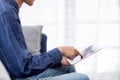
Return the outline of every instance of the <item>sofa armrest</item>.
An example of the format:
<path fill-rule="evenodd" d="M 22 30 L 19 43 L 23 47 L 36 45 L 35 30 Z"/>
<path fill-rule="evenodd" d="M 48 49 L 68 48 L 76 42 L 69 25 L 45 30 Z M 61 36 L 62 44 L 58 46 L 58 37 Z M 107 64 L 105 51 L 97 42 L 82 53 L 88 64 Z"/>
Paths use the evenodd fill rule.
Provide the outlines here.
<path fill-rule="evenodd" d="M 0 80 L 11 80 L 11 79 L 7 70 L 1 61 L 0 59 Z"/>

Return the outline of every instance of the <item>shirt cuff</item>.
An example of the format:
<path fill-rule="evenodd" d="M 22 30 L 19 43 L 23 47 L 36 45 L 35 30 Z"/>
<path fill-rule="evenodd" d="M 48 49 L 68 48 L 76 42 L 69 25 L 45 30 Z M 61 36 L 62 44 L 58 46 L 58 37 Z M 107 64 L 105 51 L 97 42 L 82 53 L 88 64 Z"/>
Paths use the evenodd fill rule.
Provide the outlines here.
<path fill-rule="evenodd" d="M 52 62 L 58 64 L 58 63 L 61 64 L 62 56 L 61 52 L 56 48 L 53 49 L 48 52 L 49 56 L 50 54 L 52 58 L 53 56 Z"/>

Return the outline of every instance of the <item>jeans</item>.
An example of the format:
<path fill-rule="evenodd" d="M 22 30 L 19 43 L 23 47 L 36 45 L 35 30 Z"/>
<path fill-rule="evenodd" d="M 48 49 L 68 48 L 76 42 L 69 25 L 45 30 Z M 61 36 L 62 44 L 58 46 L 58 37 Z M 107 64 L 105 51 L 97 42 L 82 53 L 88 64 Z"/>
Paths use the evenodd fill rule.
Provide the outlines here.
<path fill-rule="evenodd" d="M 39 75 L 34 76 L 24 79 L 15 79 L 18 80 L 89 80 L 88 76 L 84 74 L 78 73 L 75 72 L 75 68 L 72 66 L 63 66 L 61 67 L 51 68 L 46 70 L 42 73 L 38 74 Z"/>

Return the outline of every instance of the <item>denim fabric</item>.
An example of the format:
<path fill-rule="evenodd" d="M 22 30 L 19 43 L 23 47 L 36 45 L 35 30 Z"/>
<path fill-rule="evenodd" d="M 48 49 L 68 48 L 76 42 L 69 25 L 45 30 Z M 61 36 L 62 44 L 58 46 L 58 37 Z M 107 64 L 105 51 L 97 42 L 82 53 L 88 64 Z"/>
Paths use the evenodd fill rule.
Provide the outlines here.
<path fill-rule="evenodd" d="M 16 4 L 15 0 L 0 0 L 0 59 L 8 71 L 9 73 L 12 78 L 24 78 L 39 74 L 46 70 L 47 68 L 51 68 L 59 64 L 60 66 L 60 62 L 62 58 L 62 56 L 59 50 L 56 48 L 48 52 L 46 52 L 43 54 L 32 56 L 31 53 L 28 52 L 25 41 L 21 27 L 21 25 L 20 20 L 18 15 L 19 11 L 18 5 Z"/>
<path fill-rule="evenodd" d="M 52 68 L 46 70 L 42 73 L 35 76 L 29 78 L 19 79 L 14 79 L 17 80 L 89 80 L 88 76 L 84 74 L 78 73 L 75 72 L 75 70 L 74 66 L 64 66 L 60 67 Z"/>

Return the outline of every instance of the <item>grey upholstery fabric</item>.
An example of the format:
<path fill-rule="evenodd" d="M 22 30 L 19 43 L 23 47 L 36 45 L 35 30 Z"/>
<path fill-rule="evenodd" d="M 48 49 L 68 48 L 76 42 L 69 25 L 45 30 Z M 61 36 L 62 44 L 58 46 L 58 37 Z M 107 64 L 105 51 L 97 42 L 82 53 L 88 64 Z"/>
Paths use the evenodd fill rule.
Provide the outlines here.
<path fill-rule="evenodd" d="M 43 26 L 39 25 L 40 26 L 23 26 L 22 30 L 23 28 L 23 32 L 27 46 L 29 51 L 34 55 L 35 54 L 39 54 L 39 50 L 41 49 L 41 45 L 40 44 L 42 36 L 41 33 L 42 35 L 42 30 Z"/>
<path fill-rule="evenodd" d="M 0 80 L 11 80 L 9 75 L 6 69 L 0 60 Z"/>

